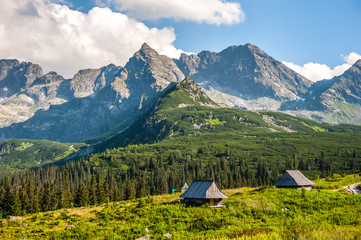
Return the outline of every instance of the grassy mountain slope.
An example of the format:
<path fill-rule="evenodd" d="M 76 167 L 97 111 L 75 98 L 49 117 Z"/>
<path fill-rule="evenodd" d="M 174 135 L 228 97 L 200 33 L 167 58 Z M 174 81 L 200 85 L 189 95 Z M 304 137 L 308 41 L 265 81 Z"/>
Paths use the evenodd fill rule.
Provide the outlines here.
<path fill-rule="evenodd" d="M 29 239 L 134 239 L 147 235 L 152 239 L 165 239 L 164 234 L 168 233 L 172 234 L 172 239 L 357 239 L 361 233 L 361 222 L 359 216 L 361 209 L 361 196 L 323 190 L 319 191 L 306 191 L 274 188 L 260 189 L 241 188 L 223 191 L 231 198 L 224 200 L 225 208 L 211 208 L 207 206 L 195 207 L 188 207 L 177 201 L 179 194 L 158 196 L 130 201 L 124 201 L 87 208 L 76 208 L 36 214 L 23 217 L 11 222 L 0 222 L 0 234 L 5 239 L 19 239 L 23 237 Z M 144 228 L 148 228 L 148 232 L 143 231 Z M 73 224 L 73 228 L 66 227 Z"/>
<path fill-rule="evenodd" d="M 120 167 L 124 165 L 130 167 L 134 164 L 143 165 L 148 156 L 168 158 L 169 154 L 175 154 L 176 150 L 199 160 L 219 159 L 223 153 L 230 150 L 233 154 L 233 160 L 238 160 L 242 155 L 255 170 L 259 159 L 264 158 L 270 164 L 286 167 L 286 163 L 297 156 L 305 161 L 309 159 L 319 159 L 322 150 L 329 159 L 334 161 L 334 166 L 338 166 L 343 170 L 342 163 L 348 159 L 349 151 L 361 151 L 359 144 L 361 127 L 352 125 L 332 125 L 319 123 L 309 120 L 295 117 L 282 113 L 245 111 L 240 109 L 220 108 L 211 100 L 195 82 L 188 78 L 181 82 L 171 84 L 163 97 L 162 96 L 150 111 L 138 119 L 124 131 L 111 137 L 91 142 L 101 142 L 93 146 L 96 153 L 120 147 L 131 146 L 126 149 L 111 150 L 113 156 L 132 156 L 123 158 L 120 165 L 117 160 L 107 160 L 107 154 L 96 154 L 89 161 L 102 162 L 94 165 Z M 48 141 L 13 140 L 3 142 L 1 163 L 4 171 L 34 167 L 49 163 L 55 162 L 75 151 L 71 146 L 77 150 L 84 144 L 60 144 Z M 316 170 L 318 163 L 313 163 L 309 170 Z M 7 145 L 15 144 L 9 154 Z M 134 144 L 153 144 L 149 145 L 130 146 Z M 131 159 L 138 159 L 139 163 L 133 163 Z M 128 149 L 136 149 L 134 155 Z M 203 149 L 215 148 L 212 152 Z M 24 150 L 18 150 L 24 145 Z M 356 160 L 355 166 L 359 165 Z"/>
<path fill-rule="evenodd" d="M 160 99 L 153 109 L 137 121 L 124 132 L 109 139 L 98 146 L 98 151 L 103 153 L 91 155 L 85 162 L 95 168 L 110 168 L 123 180 L 128 171 L 134 172 L 139 169 L 151 172 L 155 171 L 157 167 L 163 166 L 174 179 L 185 179 L 184 172 L 189 170 L 190 174 L 186 178 L 190 179 L 204 177 L 216 178 L 220 185 L 226 186 L 230 183 L 229 176 L 235 181 L 244 181 L 235 178 L 246 178 L 249 185 L 260 184 L 276 180 L 283 169 L 301 169 L 308 176 L 326 176 L 333 173 L 353 172 L 361 168 L 360 127 L 346 124 L 340 125 L 321 124 L 317 122 L 280 113 L 266 112 L 258 113 L 236 109 L 204 106 L 213 103 L 207 98 L 197 102 L 191 101 L 196 98 L 186 89 L 187 85 L 180 83 L 170 90 L 167 95 Z M 266 170 L 267 179 L 263 182 L 259 182 L 258 167 L 263 165 Z M 224 167 L 218 168 L 220 163 Z"/>
<path fill-rule="evenodd" d="M 18 139 L 13 140 L 8 140 L 0 142 L 0 172 L 11 172 L 19 170 L 25 170 L 34 167 L 36 167 L 51 163 L 60 160 L 77 151 L 86 144 L 82 143 L 59 143 L 51 141 L 45 140 L 38 140 Z"/>
<path fill-rule="evenodd" d="M 249 134 L 299 132 L 361 132 L 361 127 L 347 124 L 339 125 L 333 125 L 321 123 L 281 113 L 267 112 L 253 112 L 230 108 L 219 108 L 204 92 L 196 83 L 189 78 L 187 79 L 177 84 L 171 85 L 166 93 L 155 105 L 150 111 L 135 121 L 127 130 L 108 139 L 97 146 L 97 151 L 103 151 L 109 148 L 122 147 L 131 144 L 136 144 L 153 143 L 168 139 L 172 139 L 183 136 L 202 135 L 212 135 L 219 140 L 218 134 L 236 134 L 240 135 Z"/>

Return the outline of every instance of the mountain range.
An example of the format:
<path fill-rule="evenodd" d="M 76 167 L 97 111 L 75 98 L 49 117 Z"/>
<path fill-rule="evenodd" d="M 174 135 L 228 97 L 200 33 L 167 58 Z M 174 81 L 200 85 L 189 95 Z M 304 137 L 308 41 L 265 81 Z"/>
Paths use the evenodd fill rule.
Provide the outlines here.
<path fill-rule="evenodd" d="M 66 79 L 54 72 L 44 74 L 40 65 L 13 60 L 0 60 L 0 140 L 17 138 L 38 139 L 46 139 L 63 142 L 71 142 L 87 140 L 102 137 L 106 139 L 124 131 L 145 114 L 177 83 L 189 76 L 204 89 L 210 105 L 224 107 L 236 107 L 249 110 L 263 110 L 282 111 L 295 115 L 332 123 L 344 123 L 361 124 L 361 59 L 339 77 L 314 83 L 290 69 L 264 52 L 259 48 L 251 44 L 230 47 L 218 53 L 206 51 L 190 55 L 184 54 L 178 59 L 173 59 L 160 55 L 147 44 L 143 44 L 140 50 L 135 53 L 124 67 L 111 64 L 99 69 L 87 69 L 79 71 L 72 79 Z"/>

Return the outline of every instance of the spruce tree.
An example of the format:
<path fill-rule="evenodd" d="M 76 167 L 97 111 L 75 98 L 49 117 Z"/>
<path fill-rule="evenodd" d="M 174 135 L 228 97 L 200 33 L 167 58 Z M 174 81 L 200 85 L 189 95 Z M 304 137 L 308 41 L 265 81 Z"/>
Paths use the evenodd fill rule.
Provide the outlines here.
<path fill-rule="evenodd" d="M 135 197 L 135 193 L 134 184 L 132 180 L 131 181 L 129 175 L 127 175 L 125 182 L 125 199 L 133 199 Z"/>
<path fill-rule="evenodd" d="M 136 196 L 137 198 L 141 198 L 146 196 L 146 187 L 145 176 L 143 171 L 142 171 L 138 174 L 136 182 Z"/>
<path fill-rule="evenodd" d="M 80 186 L 79 186 L 74 200 L 75 206 L 79 207 L 82 206 L 87 206 L 89 203 L 88 195 L 88 191 L 86 187 L 82 182 Z"/>
<path fill-rule="evenodd" d="M 102 177 L 100 173 L 98 175 L 97 173 L 96 182 L 96 194 L 98 203 L 104 203 L 106 198 L 106 195 L 104 189 L 104 182 L 102 181 Z"/>
<path fill-rule="evenodd" d="M 17 216 L 22 215 L 22 207 L 19 195 L 18 187 L 19 186 L 15 185 L 12 191 L 13 205 L 13 214 Z"/>
<path fill-rule="evenodd" d="M 41 211 L 47 211 L 51 210 L 51 205 L 50 200 L 51 202 L 51 198 L 52 192 L 51 194 L 50 183 L 47 181 L 45 181 L 41 188 L 40 193 L 40 203 Z"/>
<path fill-rule="evenodd" d="M 69 177 L 67 173 L 68 172 L 65 172 L 62 179 L 62 184 L 60 189 L 61 191 L 60 208 L 67 208 L 71 207 L 72 199 L 72 198 L 70 190 L 70 182 Z"/>
<path fill-rule="evenodd" d="M 90 205 L 96 205 L 98 203 L 97 196 L 97 186 L 96 182 L 95 175 L 92 175 L 91 179 L 91 183 L 89 193 L 89 201 Z"/>

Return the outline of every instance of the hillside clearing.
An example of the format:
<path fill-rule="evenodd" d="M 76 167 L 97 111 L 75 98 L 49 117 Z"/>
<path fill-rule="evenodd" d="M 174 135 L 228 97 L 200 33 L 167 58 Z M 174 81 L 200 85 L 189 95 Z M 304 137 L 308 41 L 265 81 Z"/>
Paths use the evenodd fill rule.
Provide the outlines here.
<path fill-rule="evenodd" d="M 246 188 L 223 190 L 231 198 L 224 200 L 225 208 L 211 208 L 207 206 L 191 207 L 178 202 L 178 194 L 157 196 L 129 201 L 124 201 L 87 208 L 62 209 L 57 211 L 35 214 L 20 218 L 16 221 L 2 221 L 0 233 L 4 239 L 18 239 L 24 236 L 29 239 L 135 239 L 148 234 L 154 239 L 161 239 L 165 233 L 171 233 L 174 239 L 314 239 L 358 239 L 361 235 L 361 221 L 358 214 L 361 210 L 361 195 L 342 193 L 326 190 L 316 190 L 310 191 L 272 188 Z M 148 228 L 150 232 L 144 233 L 143 228 Z M 76 226 L 73 228 L 64 229 L 70 225 Z"/>

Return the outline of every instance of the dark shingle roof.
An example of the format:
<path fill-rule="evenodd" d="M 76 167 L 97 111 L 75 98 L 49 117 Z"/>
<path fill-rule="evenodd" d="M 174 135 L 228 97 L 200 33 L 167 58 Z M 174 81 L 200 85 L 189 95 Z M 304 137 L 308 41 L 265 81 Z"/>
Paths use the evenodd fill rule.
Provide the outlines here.
<path fill-rule="evenodd" d="M 217 186 L 214 181 L 211 180 L 207 181 L 193 181 L 192 183 L 187 190 L 179 197 L 184 198 L 203 199 L 222 198 L 229 198 L 228 196 L 221 192 L 219 188 Z"/>
<path fill-rule="evenodd" d="M 283 187 L 293 187 L 310 186 L 315 184 L 307 178 L 298 170 L 286 170 L 286 172 L 274 185 L 274 186 Z"/>

